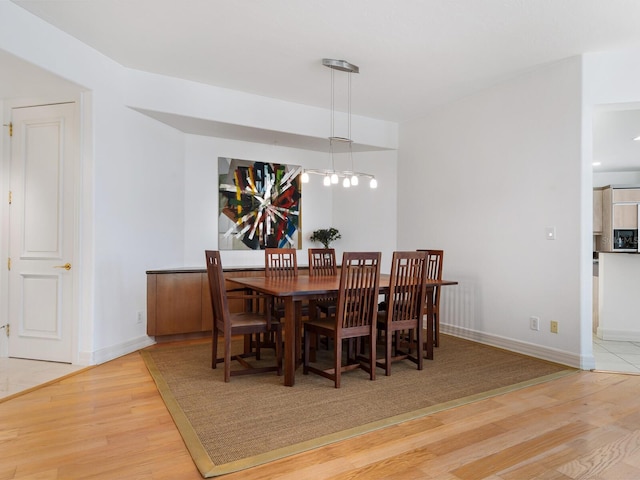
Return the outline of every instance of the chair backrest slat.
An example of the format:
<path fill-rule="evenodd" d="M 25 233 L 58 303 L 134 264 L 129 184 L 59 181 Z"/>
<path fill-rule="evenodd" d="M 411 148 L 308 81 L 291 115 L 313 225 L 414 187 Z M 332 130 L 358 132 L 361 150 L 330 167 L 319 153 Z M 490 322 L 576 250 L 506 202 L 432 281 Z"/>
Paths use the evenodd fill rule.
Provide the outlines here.
<path fill-rule="evenodd" d="M 270 277 L 280 277 L 278 278 L 294 277 L 298 275 L 296 249 L 292 248 L 287 248 L 283 249 L 277 248 L 265 248 L 265 276 Z"/>
<path fill-rule="evenodd" d="M 428 267 L 427 278 L 442 280 L 442 273 L 444 250 L 420 249 L 416 251 L 422 252 L 426 252 L 428 259 Z"/>
<path fill-rule="evenodd" d="M 423 251 L 393 252 L 387 310 L 387 314 L 392 321 L 411 320 L 421 318 L 426 295 L 427 261 L 427 253 Z"/>
<path fill-rule="evenodd" d="M 309 276 L 333 276 L 337 275 L 337 267 L 336 262 L 335 249 L 317 249 L 312 248 L 308 249 L 309 263 Z"/>
<path fill-rule="evenodd" d="M 343 256 L 340 280 L 340 289 L 338 293 L 337 316 L 337 328 L 342 329 L 365 327 L 374 324 L 377 313 L 377 304 L 379 285 L 381 252 L 345 252 Z"/>

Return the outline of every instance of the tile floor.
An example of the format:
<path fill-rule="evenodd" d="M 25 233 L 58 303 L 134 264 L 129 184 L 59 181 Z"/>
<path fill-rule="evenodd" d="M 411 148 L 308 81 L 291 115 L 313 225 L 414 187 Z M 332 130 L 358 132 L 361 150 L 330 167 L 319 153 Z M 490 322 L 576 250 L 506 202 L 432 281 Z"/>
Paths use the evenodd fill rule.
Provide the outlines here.
<path fill-rule="evenodd" d="M 85 367 L 59 363 L 8 358 L 0 358 L 0 399 L 79 370 Z M 596 369 L 629 373 L 640 373 L 640 342 L 603 341 L 594 336 L 593 350 L 596 364 Z"/>
<path fill-rule="evenodd" d="M 609 341 L 603 340 L 593 336 L 593 350 L 595 359 L 596 369 L 601 370 L 629 373 L 640 373 L 640 342 Z"/>
<path fill-rule="evenodd" d="M 0 358 L 0 399 L 4 398 L 19 392 L 47 382 L 84 368 L 84 367 L 52 362 L 30 360 L 11 358 Z"/>

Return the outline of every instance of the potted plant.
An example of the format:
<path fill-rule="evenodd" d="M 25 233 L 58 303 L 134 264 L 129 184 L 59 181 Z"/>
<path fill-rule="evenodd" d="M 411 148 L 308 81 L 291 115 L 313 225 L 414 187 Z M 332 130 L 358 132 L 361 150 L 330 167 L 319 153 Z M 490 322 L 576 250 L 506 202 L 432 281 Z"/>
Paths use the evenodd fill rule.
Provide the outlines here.
<path fill-rule="evenodd" d="M 322 244 L 326 249 L 330 248 L 330 245 L 333 241 L 341 238 L 341 235 L 337 229 L 332 227 L 327 229 L 320 229 L 313 232 L 310 238 L 311 241 L 322 243 Z"/>

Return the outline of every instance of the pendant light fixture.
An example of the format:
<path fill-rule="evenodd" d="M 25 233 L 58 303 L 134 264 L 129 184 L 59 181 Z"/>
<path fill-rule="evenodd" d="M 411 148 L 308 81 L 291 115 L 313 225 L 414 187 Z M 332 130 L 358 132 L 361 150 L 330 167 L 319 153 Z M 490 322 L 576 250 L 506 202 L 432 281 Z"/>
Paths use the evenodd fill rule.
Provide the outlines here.
<path fill-rule="evenodd" d="M 323 65 L 331 69 L 331 135 L 328 139 L 329 145 L 331 165 L 331 169 L 305 169 L 302 175 L 301 179 L 303 183 L 309 183 L 309 174 L 319 175 L 323 176 L 323 185 L 328 186 L 338 184 L 342 178 L 342 184 L 344 188 L 358 185 L 360 177 L 368 178 L 370 188 L 377 188 L 377 182 L 374 176 L 370 174 L 360 172 L 356 172 L 354 168 L 351 133 L 351 73 L 359 73 L 359 67 L 344 60 L 326 59 L 322 60 Z M 335 131 L 335 104 L 334 71 L 337 70 L 348 74 L 348 90 L 347 137 L 336 136 Z M 336 144 L 344 144 L 347 144 L 349 157 L 351 165 L 351 170 L 335 170 L 334 148 Z"/>

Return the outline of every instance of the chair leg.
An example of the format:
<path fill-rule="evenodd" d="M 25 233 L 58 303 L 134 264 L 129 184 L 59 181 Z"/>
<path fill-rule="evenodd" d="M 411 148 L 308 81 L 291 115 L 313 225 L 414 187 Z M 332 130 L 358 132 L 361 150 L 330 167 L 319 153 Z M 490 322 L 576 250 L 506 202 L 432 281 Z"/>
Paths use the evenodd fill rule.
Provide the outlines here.
<path fill-rule="evenodd" d="M 370 380 L 375 380 L 375 374 L 376 366 L 375 362 L 376 342 L 376 335 L 372 332 L 369 338 L 369 348 L 370 356 L 369 354 L 370 370 Z"/>
<path fill-rule="evenodd" d="M 437 347 L 439 346 L 439 335 L 440 331 L 439 326 L 439 313 L 436 308 L 433 315 L 434 319 L 434 346 Z"/>
<path fill-rule="evenodd" d="M 423 330 L 419 324 L 416 329 L 417 342 L 416 347 L 417 353 L 416 351 L 417 369 L 422 371 L 424 362 L 424 358 L 423 345 L 424 347 L 423 338 Z"/>
<path fill-rule="evenodd" d="M 231 335 L 225 335 L 224 338 L 224 381 L 229 383 L 231 374 Z"/>
<path fill-rule="evenodd" d="M 303 335 L 303 374 L 308 375 L 308 369 L 310 358 L 310 339 L 311 335 L 305 328 Z"/>
<path fill-rule="evenodd" d="M 261 342 L 262 334 L 258 333 L 256 335 L 256 345 L 255 349 L 256 351 L 255 356 L 256 360 L 260 360 L 260 356 L 261 350 L 260 351 L 262 340 Z M 268 333 L 265 333 L 264 336 L 265 344 L 267 341 Z"/>
<path fill-rule="evenodd" d="M 214 323 L 213 329 L 212 344 L 212 369 L 216 369 L 217 367 L 217 353 L 218 341 L 219 333 L 218 329 Z"/>
<path fill-rule="evenodd" d="M 390 377 L 391 373 L 391 369 L 392 347 L 392 343 L 394 335 L 391 332 L 387 331 L 385 335 L 385 342 L 386 340 L 385 349 L 385 375 Z"/>
<path fill-rule="evenodd" d="M 276 343 L 275 350 L 276 348 L 277 367 L 278 367 L 277 371 L 277 375 L 280 376 L 282 375 L 282 362 L 283 364 L 282 357 L 282 328 L 276 330 Z"/>
<path fill-rule="evenodd" d="M 342 347 L 342 339 L 337 339 L 336 335 L 334 342 L 334 366 L 335 370 L 334 375 L 334 384 L 335 388 L 340 388 L 341 372 Z"/>

